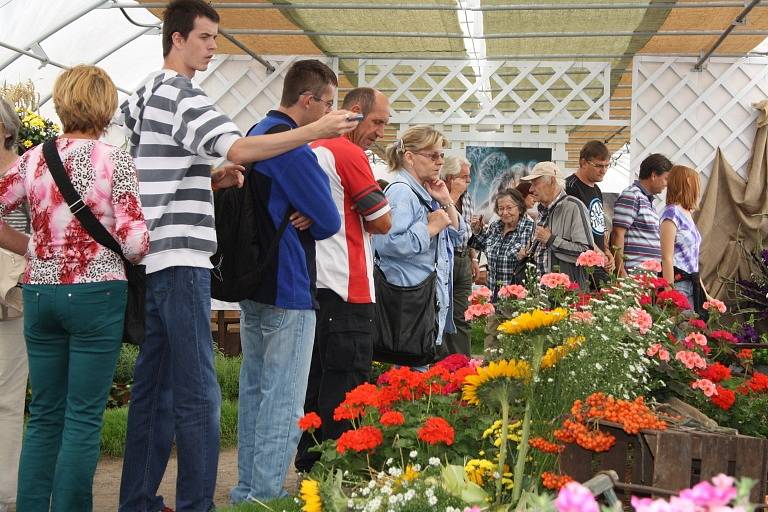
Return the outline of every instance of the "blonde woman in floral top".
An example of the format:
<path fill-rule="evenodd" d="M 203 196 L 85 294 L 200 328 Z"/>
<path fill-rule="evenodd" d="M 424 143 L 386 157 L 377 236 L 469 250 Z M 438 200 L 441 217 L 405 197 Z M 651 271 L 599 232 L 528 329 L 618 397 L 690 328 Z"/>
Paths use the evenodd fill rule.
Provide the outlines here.
<path fill-rule="evenodd" d="M 127 287 L 123 262 L 118 255 L 96 242 L 80 224 L 59 192 L 39 146 L 25 153 L 14 168 L 0 178 L 0 217 L 28 200 L 32 227 L 23 282 L 25 319 L 24 332 L 29 360 L 29 374 L 32 392 L 29 421 L 23 442 L 18 482 L 17 510 L 87 511 L 92 509 L 92 480 L 98 458 L 102 418 L 121 344 Z M 98 141 L 118 106 L 115 86 L 103 70 L 93 66 L 78 66 L 61 74 L 54 85 L 53 100 L 65 132 L 56 144 L 67 174 L 79 195 L 117 241 L 128 259 L 138 263 L 148 250 L 149 240 L 140 202 L 134 162 L 126 152 Z"/>

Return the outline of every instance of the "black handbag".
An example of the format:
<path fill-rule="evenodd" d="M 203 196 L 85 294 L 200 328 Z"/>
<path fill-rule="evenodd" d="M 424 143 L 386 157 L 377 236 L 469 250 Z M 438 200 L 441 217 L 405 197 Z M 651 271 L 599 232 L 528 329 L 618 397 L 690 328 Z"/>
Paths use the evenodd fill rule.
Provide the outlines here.
<path fill-rule="evenodd" d="M 144 342 L 145 334 L 145 299 L 146 280 L 145 265 L 135 265 L 126 259 L 119 244 L 98 220 L 76 191 L 66 173 L 55 144 L 55 138 L 45 142 L 43 146 L 43 153 L 48 167 L 55 182 L 73 214 L 96 242 L 118 254 L 125 264 L 125 271 L 128 283 L 127 301 L 124 322 L 123 342 L 139 345 Z"/>
<path fill-rule="evenodd" d="M 420 366 L 432 363 L 436 360 L 437 353 L 436 338 L 438 330 L 438 323 L 436 293 L 437 263 L 439 240 L 435 252 L 435 270 L 420 283 L 414 286 L 400 286 L 389 283 L 378 265 L 374 265 L 374 283 L 376 300 L 375 307 L 375 324 L 373 350 L 373 360 L 381 362 L 410 366 Z M 425 201 L 414 191 L 421 203 L 431 212 L 431 205 Z"/>

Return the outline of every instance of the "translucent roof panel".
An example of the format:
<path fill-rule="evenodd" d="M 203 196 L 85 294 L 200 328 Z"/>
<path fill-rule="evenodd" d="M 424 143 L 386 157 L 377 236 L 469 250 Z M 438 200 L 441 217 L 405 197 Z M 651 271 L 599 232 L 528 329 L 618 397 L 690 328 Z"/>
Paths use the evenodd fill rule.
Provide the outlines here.
<path fill-rule="evenodd" d="M 102 8 L 112 1 L 76 0 L 0 0 L 0 18 L 2 25 L 0 42 L 46 57 L 51 62 L 45 65 L 36 59 L 0 46 L 0 83 L 13 83 L 32 80 L 43 104 L 41 110 L 44 115 L 53 116 L 53 105 L 47 101 L 55 79 L 61 71 L 61 66 L 71 66 L 82 63 L 97 64 L 108 72 L 121 92 L 120 98 L 133 89 L 152 71 L 162 66 L 161 38 L 157 29 L 136 26 L 128 21 L 121 10 Z M 160 21 L 146 9 L 130 9 L 125 11 L 136 23 L 154 25 Z M 34 24 L 29 21 L 34 13 Z"/>

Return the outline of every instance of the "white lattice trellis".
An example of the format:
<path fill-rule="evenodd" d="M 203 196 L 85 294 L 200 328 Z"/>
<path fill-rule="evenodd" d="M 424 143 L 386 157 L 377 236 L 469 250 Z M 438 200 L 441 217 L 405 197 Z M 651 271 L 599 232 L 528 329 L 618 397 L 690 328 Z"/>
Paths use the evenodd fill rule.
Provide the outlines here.
<path fill-rule="evenodd" d="M 418 60 L 361 59 L 358 65 L 358 85 L 378 88 L 388 95 L 393 106 L 392 123 L 444 125 L 458 124 L 473 125 L 481 124 L 570 126 L 577 125 L 625 125 L 626 121 L 610 120 L 610 63 L 604 62 L 530 61 Z"/>
<path fill-rule="evenodd" d="M 708 177 L 718 147 L 722 148 L 725 156 L 739 174 L 745 177 L 755 135 L 756 112 L 750 103 L 768 98 L 768 58 L 711 58 L 702 72 L 693 71 L 696 58 L 643 56 L 634 58 L 633 73 L 631 152 L 632 173 L 636 176 L 641 162 L 649 154 L 657 152 L 665 154 L 674 162 L 693 167 L 700 171 L 704 178 Z"/>
<path fill-rule="evenodd" d="M 263 118 L 266 113 L 279 105 L 286 72 L 295 61 L 310 58 L 321 60 L 338 73 L 338 59 L 320 56 L 270 56 L 269 61 L 276 68 L 274 72 L 268 74 L 264 66 L 247 56 L 226 55 L 215 59 L 206 72 L 198 74 L 196 80 L 222 111 L 232 118 L 241 129 L 245 130 Z"/>

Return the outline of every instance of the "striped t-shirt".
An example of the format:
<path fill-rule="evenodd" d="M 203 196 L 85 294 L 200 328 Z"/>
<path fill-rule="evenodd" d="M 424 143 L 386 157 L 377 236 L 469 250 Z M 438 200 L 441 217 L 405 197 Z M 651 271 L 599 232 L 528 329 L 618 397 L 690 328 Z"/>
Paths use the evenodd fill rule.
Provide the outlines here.
<path fill-rule="evenodd" d="M 164 70 L 152 74 L 120 107 L 123 123 L 129 133 L 129 150 L 135 161 L 139 179 L 139 187 L 143 209 L 150 235 L 150 252 L 143 260 L 148 273 L 174 266 L 185 266 L 211 268 L 210 257 L 216 250 L 216 236 L 213 215 L 211 180 L 211 165 L 215 160 L 226 156 L 230 148 L 241 135 L 237 127 L 229 118 L 218 111 L 212 101 L 186 77 L 171 70 Z"/>
<path fill-rule="evenodd" d="M 638 267 L 645 260 L 660 260 L 660 248 L 659 217 L 652 204 L 652 195 L 648 194 L 636 179 L 633 184 L 622 192 L 617 199 L 614 206 L 613 226 L 626 229 L 624 241 L 624 253 L 627 269 Z"/>

